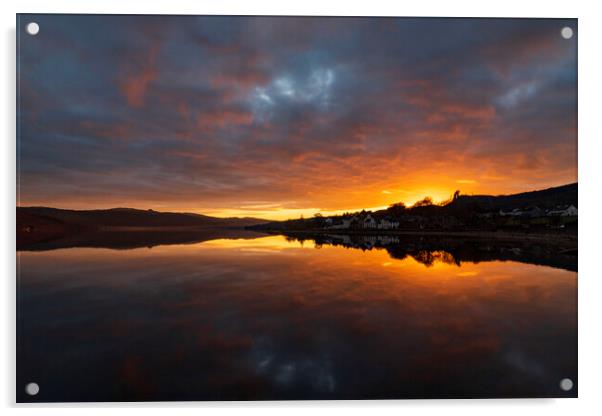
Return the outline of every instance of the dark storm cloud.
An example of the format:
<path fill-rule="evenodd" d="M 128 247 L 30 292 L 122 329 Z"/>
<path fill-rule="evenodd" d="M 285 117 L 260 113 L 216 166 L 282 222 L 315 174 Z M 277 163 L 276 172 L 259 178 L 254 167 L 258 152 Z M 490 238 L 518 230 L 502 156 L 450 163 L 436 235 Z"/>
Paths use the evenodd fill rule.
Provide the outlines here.
<path fill-rule="evenodd" d="M 452 189 L 457 181 L 474 184 L 468 191 L 502 193 L 549 186 L 576 180 L 576 39 L 566 40 L 559 35 L 563 26 L 576 27 L 576 20 L 332 18 L 99 16 L 23 15 L 21 23 L 34 18 L 42 27 L 39 36 L 19 36 L 20 203 L 80 207 L 124 205 L 196 209 L 216 212 L 259 203 L 286 209 L 320 208 L 327 210 L 374 206 L 411 198 L 424 189 Z M 380 194 L 388 188 L 398 188 L 398 193 Z"/>

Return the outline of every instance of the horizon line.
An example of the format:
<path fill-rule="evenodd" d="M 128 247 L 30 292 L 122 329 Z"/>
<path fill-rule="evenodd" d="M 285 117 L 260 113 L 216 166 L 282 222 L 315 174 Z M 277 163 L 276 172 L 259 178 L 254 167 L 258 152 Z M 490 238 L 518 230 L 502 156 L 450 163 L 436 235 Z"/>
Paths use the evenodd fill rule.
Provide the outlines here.
<path fill-rule="evenodd" d="M 290 217 L 285 219 L 279 220 L 271 218 L 263 218 L 252 215 L 234 216 L 225 216 L 213 215 L 201 212 L 176 210 L 170 211 L 162 211 L 152 208 L 139 208 L 123 206 L 118 206 L 107 208 L 93 208 L 89 209 L 79 208 L 61 208 L 57 206 L 45 205 L 21 205 L 18 201 L 15 208 L 45 208 L 69 211 L 99 211 L 120 210 L 150 211 L 159 213 L 174 214 L 196 215 L 222 219 L 254 219 L 270 221 L 283 221 L 292 220 L 298 218 Z M 327 216 L 332 216 L 341 215 L 345 213 L 351 213 L 365 211 L 370 212 L 387 208 L 396 203 L 392 203 L 387 206 L 369 207 L 336 210 L 332 210 L 315 208 L 299 208 L 298 210 L 302 210 L 313 211 L 313 215 L 320 214 Z M 578 185 L 578 181 L 561 185 L 553 186 L 541 189 L 537 189 L 509 194 L 464 194 L 460 193 L 461 196 L 486 196 L 499 197 L 515 195 L 532 192 L 543 191 L 551 189 L 574 185 Z M 435 202 L 433 199 L 433 205 L 441 205 L 445 200 Z M 333 214 L 325 214 L 330 211 Z M 299 216 L 303 216 L 302 212 Z"/>

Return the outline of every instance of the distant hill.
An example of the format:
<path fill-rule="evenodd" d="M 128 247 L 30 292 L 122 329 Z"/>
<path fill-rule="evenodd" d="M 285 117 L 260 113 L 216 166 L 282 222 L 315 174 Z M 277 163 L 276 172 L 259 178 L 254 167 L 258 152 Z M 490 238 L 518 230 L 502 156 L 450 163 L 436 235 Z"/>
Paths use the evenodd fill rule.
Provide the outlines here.
<path fill-rule="evenodd" d="M 168 227 L 182 229 L 191 229 L 242 228 L 266 223 L 266 220 L 251 218 L 220 218 L 190 213 L 181 213 L 159 212 L 151 210 L 142 210 L 127 208 L 118 208 L 102 210 L 68 210 L 45 207 L 17 207 L 17 245 L 43 241 L 48 241 L 77 233 L 121 228 L 125 230 L 142 229 L 150 230 Z"/>
<path fill-rule="evenodd" d="M 243 227 L 267 222 L 266 220 L 251 218 L 220 218 L 191 213 L 160 212 L 152 210 L 143 210 L 128 208 L 117 208 L 102 210 L 68 210 L 44 207 L 18 207 L 16 211 L 27 215 L 45 218 L 69 224 L 84 226 L 101 227 L 163 227 L 184 226 L 207 227 Z"/>

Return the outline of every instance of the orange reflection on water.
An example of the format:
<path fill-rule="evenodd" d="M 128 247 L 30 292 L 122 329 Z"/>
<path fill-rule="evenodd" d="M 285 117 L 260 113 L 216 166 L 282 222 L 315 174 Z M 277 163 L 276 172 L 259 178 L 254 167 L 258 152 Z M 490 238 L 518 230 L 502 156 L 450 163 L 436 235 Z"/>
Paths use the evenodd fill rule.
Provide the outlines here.
<path fill-rule="evenodd" d="M 280 235 L 250 239 L 220 239 L 212 240 L 189 246 L 193 249 L 209 249 L 213 248 L 228 249 L 243 249 L 247 250 L 260 249 L 272 250 L 276 251 L 288 249 L 305 248 L 314 248 L 315 244 L 313 241 L 309 240 L 302 243 L 290 240 Z"/>
<path fill-rule="evenodd" d="M 191 385 L 187 375 L 195 374 L 191 398 L 275 398 L 416 397 L 450 395 L 455 397 L 525 395 L 549 395 L 557 392 L 559 379 L 576 376 L 576 272 L 508 261 L 457 264 L 446 252 L 417 253 L 416 257 L 394 258 L 384 249 L 363 250 L 288 240 L 280 235 L 254 239 L 216 240 L 197 244 L 165 246 L 129 250 L 75 249 L 20 253 L 21 323 L 20 342 L 27 352 L 24 376 L 45 383 L 59 379 L 71 396 L 89 375 L 90 368 L 79 373 L 76 361 L 67 380 L 48 363 L 79 357 L 95 357 L 102 368 L 112 370 L 97 382 L 112 386 L 125 381 L 111 379 L 110 374 L 121 374 L 135 363 L 136 374 L 156 374 L 155 389 L 140 398 L 155 399 L 171 397 L 163 389 L 182 379 L 182 392 Z M 38 339 L 45 339 L 45 348 L 36 347 Z"/>

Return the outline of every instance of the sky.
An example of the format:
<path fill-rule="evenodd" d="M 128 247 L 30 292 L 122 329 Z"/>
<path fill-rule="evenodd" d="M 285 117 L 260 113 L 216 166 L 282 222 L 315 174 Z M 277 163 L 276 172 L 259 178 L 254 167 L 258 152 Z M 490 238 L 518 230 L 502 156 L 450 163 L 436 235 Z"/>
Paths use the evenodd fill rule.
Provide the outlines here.
<path fill-rule="evenodd" d="M 18 205 L 84 209 L 120 207 L 193 212 L 222 217 L 241 216 L 281 219 L 385 207 L 398 201 L 410 204 L 426 196 L 442 202 L 458 190 L 465 194 L 509 194 L 577 182 L 577 21 L 573 19 L 474 19 L 173 16 L 20 15 L 18 42 Z M 22 27 L 35 20 L 41 28 L 36 37 L 26 34 Z M 565 40 L 560 31 L 571 26 L 575 36 Z"/>

